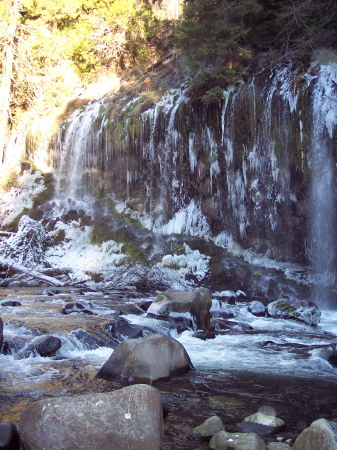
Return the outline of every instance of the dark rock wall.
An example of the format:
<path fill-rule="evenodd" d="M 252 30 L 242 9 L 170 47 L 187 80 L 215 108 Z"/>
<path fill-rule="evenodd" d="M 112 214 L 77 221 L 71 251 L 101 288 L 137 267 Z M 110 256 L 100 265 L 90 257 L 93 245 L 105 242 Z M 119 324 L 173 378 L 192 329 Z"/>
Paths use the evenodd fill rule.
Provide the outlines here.
<path fill-rule="evenodd" d="M 149 94 L 135 99 L 114 95 L 89 104 L 83 111 L 78 111 L 60 129 L 58 146 L 53 156 L 59 179 L 59 195 L 82 200 L 87 194 L 102 198 L 108 196 L 123 201 L 134 212 L 151 217 L 152 227 L 158 231 L 179 211 L 194 203 L 191 214 L 198 210 L 206 217 L 211 234 L 216 237 L 220 232 L 231 238 L 243 248 L 249 248 L 279 260 L 308 263 L 310 256 L 309 221 L 311 186 L 310 156 L 313 132 L 313 90 L 318 69 L 313 69 L 307 77 L 298 77 L 287 68 L 271 73 L 262 74 L 225 92 L 222 104 L 205 106 L 198 102 L 191 102 L 183 89 L 173 90 L 156 103 L 149 102 Z M 335 158 L 336 152 L 336 132 L 333 138 L 326 136 Z M 190 229 L 197 225 L 198 220 L 191 218 Z"/>

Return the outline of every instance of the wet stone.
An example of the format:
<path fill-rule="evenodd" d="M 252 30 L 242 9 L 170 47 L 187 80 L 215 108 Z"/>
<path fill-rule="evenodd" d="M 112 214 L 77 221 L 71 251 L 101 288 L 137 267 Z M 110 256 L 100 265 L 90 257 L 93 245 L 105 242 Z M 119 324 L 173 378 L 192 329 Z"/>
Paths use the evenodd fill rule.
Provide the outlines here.
<path fill-rule="evenodd" d="M 13 423 L 0 423 L 0 450 L 20 450 L 20 439 L 19 432 L 17 426 Z"/>
<path fill-rule="evenodd" d="M 196 331 L 192 336 L 199 339 L 204 340 L 215 339 L 216 335 L 214 332 L 210 331 Z"/>
<path fill-rule="evenodd" d="M 18 301 L 6 301 L 1 303 L 1 306 L 6 307 L 15 307 L 22 306 L 22 304 Z"/>
<path fill-rule="evenodd" d="M 91 307 L 92 309 L 92 305 L 90 302 L 86 304 L 85 304 L 81 302 L 76 302 L 74 303 L 68 303 L 64 306 L 62 308 L 61 312 L 64 314 L 78 313 L 82 313 L 90 315 L 94 315 L 97 314 L 90 309 Z"/>
<path fill-rule="evenodd" d="M 220 417 L 216 416 L 211 416 L 213 417 L 208 418 L 205 422 L 198 426 L 194 428 L 192 432 L 191 431 L 191 436 L 197 438 L 210 438 L 220 431 L 225 430 L 225 427 Z"/>

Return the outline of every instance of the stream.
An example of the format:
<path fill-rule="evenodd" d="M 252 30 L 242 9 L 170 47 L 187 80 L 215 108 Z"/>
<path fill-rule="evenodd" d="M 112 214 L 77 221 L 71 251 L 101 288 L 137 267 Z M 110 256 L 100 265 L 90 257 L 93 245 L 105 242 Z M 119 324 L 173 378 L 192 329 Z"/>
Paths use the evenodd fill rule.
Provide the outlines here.
<path fill-rule="evenodd" d="M 1 381 L 0 408 L 1 421 L 19 423 L 21 412 L 32 401 L 48 397 L 58 397 L 114 390 L 123 387 L 123 383 L 107 381 L 95 378 L 96 373 L 113 351 L 114 346 L 106 326 L 117 316 L 155 332 L 169 334 L 180 341 L 187 350 L 195 369 L 186 375 L 156 385 L 162 395 L 165 431 L 163 449 L 197 449 L 208 448 L 208 443 L 193 439 L 189 434 L 191 430 L 213 414 L 218 414 L 222 419 L 228 431 L 239 431 L 238 425 L 245 417 L 256 412 L 259 408 L 269 406 L 286 424 L 286 430 L 277 435 L 287 439 L 295 439 L 301 430 L 320 417 L 331 419 L 337 415 L 337 370 L 327 360 L 327 347 L 337 343 L 337 311 L 323 310 L 319 327 L 312 327 L 296 321 L 253 316 L 247 309 L 247 302 L 237 301 L 234 306 L 213 296 L 212 313 L 223 312 L 233 313 L 235 322 L 242 322 L 252 327 L 247 333 L 219 335 L 214 339 L 202 340 L 192 336 L 193 332 L 188 330 L 178 334 L 167 322 L 146 316 L 146 308 L 155 296 L 140 294 L 133 289 L 94 291 L 86 292 L 76 288 L 23 287 L 17 288 L 0 288 L 0 304 L 8 300 L 21 302 L 21 306 L 0 306 L 4 327 L 5 354 L 0 354 L 0 377 Z M 23 346 L 37 336 L 46 334 L 53 335 L 61 340 L 61 348 L 51 357 L 34 356 L 18 359 Z M 88 304 L 93 314 L 75 313 L 66 315 L 60 311 L 67 303 L 76 301 Z M 265 437 L 266 442 L 275 438 Z"/>

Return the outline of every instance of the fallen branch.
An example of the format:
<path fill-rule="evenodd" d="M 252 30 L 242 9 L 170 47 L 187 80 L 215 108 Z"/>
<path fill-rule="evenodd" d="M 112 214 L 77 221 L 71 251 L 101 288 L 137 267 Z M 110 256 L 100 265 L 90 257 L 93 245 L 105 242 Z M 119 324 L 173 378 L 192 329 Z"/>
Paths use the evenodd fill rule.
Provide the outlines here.
<path fill-rule="evenodd" d="M 160 65 L 166 61 L 166 62 L 174 56 L 173 52 L 171 52 L 167 54 L 159 60 L 157 61 L 151 66 L 147 69 L 148 72 L 152 71 L 152 70 Z"/>
<path fill-rule="evenodd" d="M 13 263 L 10 261 L 0 258 L 0 264 L 8 268 L 17 272 L 24 273 L 34 278 L 38 279 L 54 286 L 64 286 L 64 283 L 56 279 L 56 278 L 45 275 L 32 269 L 29 269 L 19 264 Z"/>

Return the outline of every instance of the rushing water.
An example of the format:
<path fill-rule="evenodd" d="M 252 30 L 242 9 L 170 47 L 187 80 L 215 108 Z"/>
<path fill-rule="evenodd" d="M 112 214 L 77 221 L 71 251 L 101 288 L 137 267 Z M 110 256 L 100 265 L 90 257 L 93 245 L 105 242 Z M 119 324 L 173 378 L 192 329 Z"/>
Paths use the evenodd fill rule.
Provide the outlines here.
<path fill-rule="evenodd" d="M 13 383 L 13 375 L 16 382 L 28 383 L 52 378 L 59 373 L 57 366 L 62 365 L 67 361 L 80 361 L 96 369 L 101 366 L 112 352 L 111 342 L 104 346 L 104 334 L 99 332 L 99 327 L 113 318 L 117 307 L 125 311 L 123 316 L 132 323 L 148 327 L 154 331 L 170 334 L 181 342 L 187 350 L 196 369 L 249 372 L 290 375 L 295 377 L 336 379 L 336 369 L 327 362 L 328 350 L 323 348 L 337 343 L 337 313 L 323 311 L 321 323 L 315 328 L 296 321 L 254 316 L 248 312 L 246 302 L 229 305 L 214 299 L 211 311 L 230 312 L 234 314 L 234 321 L 249 324 L 252 328 L 252 332 L 233 335 L 220 335 L 213 339 L 203 341 L 192 336 L 193 331 L 186 331 L 178 335 L 176 331 L 170 331 L 166 323 L 149 317 L 144 313 L 135 315 L 127 312 L 130 307 L 145 300 L 141 298 L 116 300 L 113 295 L 98 293 L 89 293 L 84 296 L 75 291 L 71 293 L 65 292 L 52 296 L 37 294 L 36 288 L 24 293 L 9 294 L 6 300 L 20 300 L 22 307 L 2 307 L 2 317 L 4 321 L 4 340 L 10 344 L 11 354 L 0 355 L 1 377 L 9 383 Z M 14 341 L 19 347 L 42 333 L 61 338 L 62 346 L 52 358 L 31 355 L 24 359 L 17 359 L 18 349 L 14 349 Z M 95 314 L 90 316 L 80 313 L 68 315 L 61 314 L 61 308 L 69 301 L 91 302 L 91 309 Z M 78 335 L 78 330 L 85 330 L 85 335 L 90 334 L 92 339 L 84 339 L 82 335 Z"/>
<path fill-rule="evenodd" d="M 330 365 L 327 359 L 337 341 L 337 313 L 323 311 L 321 324 L 315 328 L 294 321 L 252 316 L 247 310 L 247 303 L 241 302 L 231 305 L 217 299 L 217 295 L 213 296 L 212 312 L 230 312 L 234 314 L 233 321 L 248 323 L 252 328 L 251 332 L 234 335 L 224 335 L 204 341 L 192 336 L 193 331 L 185 331 L 180 334 L 170 328 L 167 322 L 148 317 L 137 305 L 152 301 L 153 297 L 142 297 L 131 291 L 84 292 L 74 289 L 63 289 L 53 296 L 36 288 L 11 290 L 2 288 L 2 299 L 20 301 L 22 306 L 14 307 L 2 307 L 1 316 L 4 322 L 4 339 L 12 353 L 0 355 L 1 402 L 0 411 L 0 420 L 18 422 L 22 411 L 30 402 L 47 397 L 59 397 L 118 389 L 120 384 L 96 379 L 95 375 L 114 350 L 103 326 L 113 320 L 117 311 L 121 311 L 123 317 L 132 323 L 147 327 L 153 331 L 171 335 L 183 344 L 189 355 L 195 368 L 192 373 L 157 386 L 162 394 L 163 406 L 170 412 L 165 424 L 164 449 L 204 449 L 203 443 L 188 440 L 187 434 L 191 427 L 197 426 L 206 418 L 215 413 L 220 414 L 230 430 L 237 431 L 237 423 L 263 405 L 271 405 L 289 425 L 284 437 L 295 437 L 301 429 L 296 423 L 307 424 L 321 416 L 323 405 L 327 411 L 323 417 L 335 417 L 337 399 L 334 394 L 337 384 L 336 368 Z M 54 356 L 47 357 L 31 354 L 26 358 L 18 359 L 21 347 L 30 342 L 37 336 L 47 334 L 60 338 L 62 345 Z M 80 301 L 89 304 L 94 315 L 79 313 L 65 315 L 61 313 L 62 306 L 71 301 Z"/>

